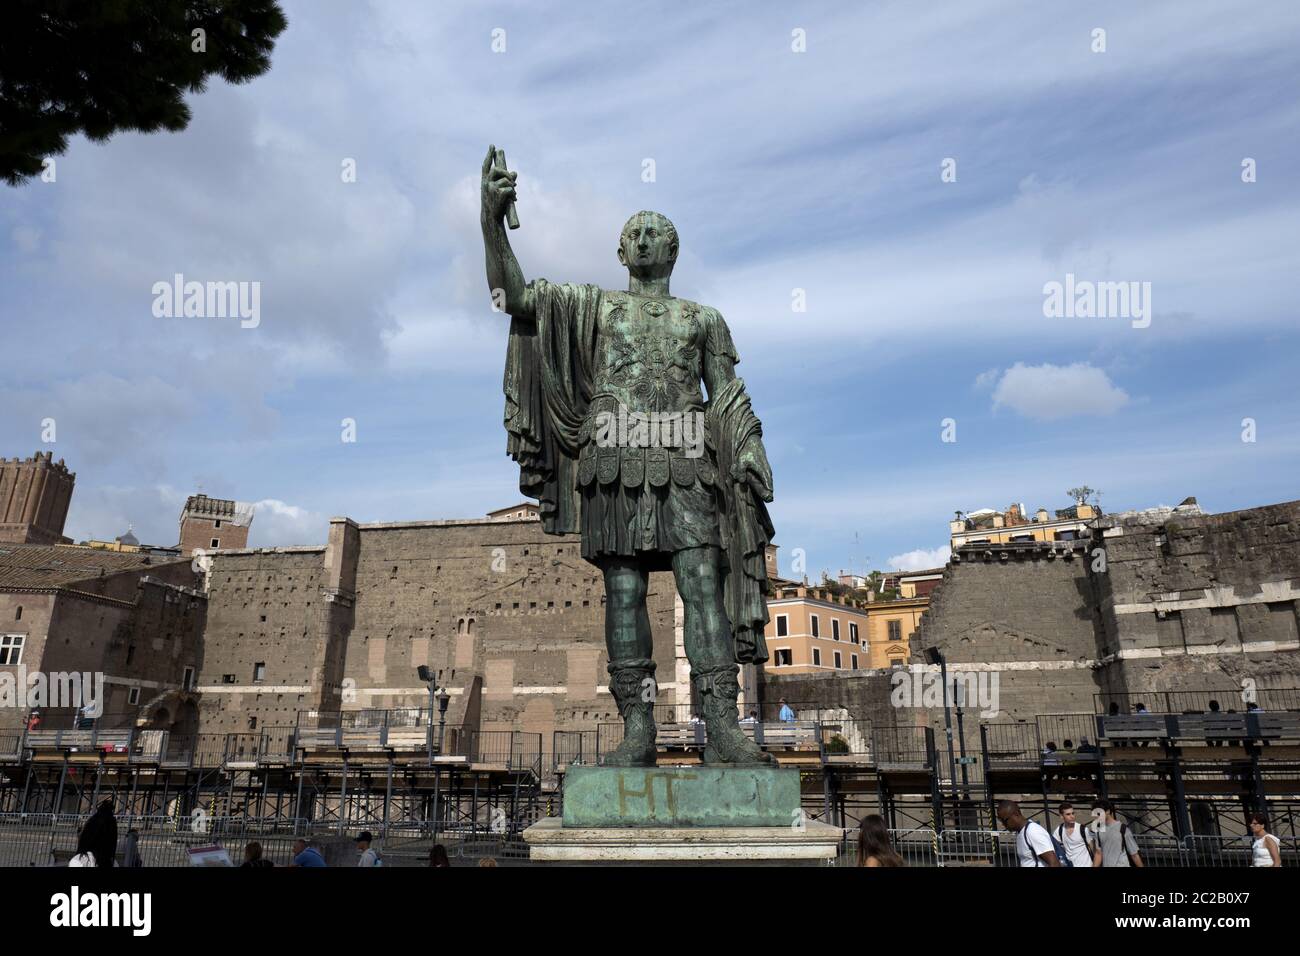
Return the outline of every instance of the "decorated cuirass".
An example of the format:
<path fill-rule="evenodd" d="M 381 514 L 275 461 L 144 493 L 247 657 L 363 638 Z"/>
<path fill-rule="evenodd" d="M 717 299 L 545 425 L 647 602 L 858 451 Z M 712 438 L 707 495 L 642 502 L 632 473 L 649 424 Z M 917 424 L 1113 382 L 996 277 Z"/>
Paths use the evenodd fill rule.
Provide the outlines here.
<path fill-rule="evenodd" d="M 702 307 L 688 300 L 607 291 L 599 314 L 590 412 L 583 429 L 578 484 L 611 484 L 620 478 L 627 488 L 666 485 L 670 479 L 681 485 L 693 484 L 697 476 L 707 484 L 713 484 L 714 472 L 710 454 L 704 449 L 702 359 L 708 336 Z M 653 429 L 668 425 L 647 441 L 639 440 L 642 415 Z M 692 416 L 674 440 L 669 419 L 676 415 Z"/>
<path fill-rule="evenodd" d="M 605 294 L 598 329 L 594 393 L 612 396 L 631 410 L 639 412 L 668 412 L 703 407 L 700 354 L 703 346 L 703 329 L 700 306 L 688 301 L 667 297 L 651 297 L 619 292 Z"/>

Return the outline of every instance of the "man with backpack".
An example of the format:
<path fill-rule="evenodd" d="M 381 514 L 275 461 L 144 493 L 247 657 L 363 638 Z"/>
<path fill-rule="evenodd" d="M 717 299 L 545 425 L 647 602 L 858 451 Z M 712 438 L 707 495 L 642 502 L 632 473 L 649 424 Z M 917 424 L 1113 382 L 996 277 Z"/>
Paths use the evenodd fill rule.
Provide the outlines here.
<path fill-rule="evenodd" d="M 1071 803 L 1063 802 L 1058 809 L 1061 822 L 1053 832 L 1056 843 L 1064 848 L 1066 861 L 1073 867 L 1091 868 L 1094 864 L 1094 844 L 1084 826 L 1077 822 L 1075 812 Z"/>
<path fill-rule="evenodd" d="M 1063 848 L 1055 844 L 1053 837 L 1042 825 L 1026 818 L 1015 801 L 1003 800 L 997 804 L 997 818 L 1009 830 L 1016 834 L 1016 850 L 1019 867 L 1059 867 L 1070 864 L 1061 862 L 1065 854 Z"/>
<path fill-rule="evenodd" d="M 1094 811 L 1100 809 L 1105 814 L 1095 827 L 1094 832 L 1095 848 L 1092 865 L 1102 867 L 1144 867 L 1136 840 L 1126 824 L 1117 820 L 1114 804 L 1110 800 L 1098 799 L 1092 805 Z"/>

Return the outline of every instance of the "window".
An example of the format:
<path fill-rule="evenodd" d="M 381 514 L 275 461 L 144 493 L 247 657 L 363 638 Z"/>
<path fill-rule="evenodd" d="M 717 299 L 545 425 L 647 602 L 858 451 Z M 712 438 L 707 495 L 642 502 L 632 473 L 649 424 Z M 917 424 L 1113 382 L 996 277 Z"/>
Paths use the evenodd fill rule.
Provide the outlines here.
<path fill-rule="evenodd" d="M 140 696 L 140 687 L 131 687 L 128 693 L 128 705 L 138 705 Z"/>
<path fill-rule="evenodd" d="M 782 614 L 776 616 L 776 636 L 781 637 L 788 636 L 788 615 Z"/>
<path fill-rule="evenodd" d="M 838 619 L 832 619 L 832 641 L 840 641 L 840 623 Z"/>
<path fill-rule="evenodd" d="M 210 547 L 214 548 L 219 548 L 219 538 L 212 538 Z"/>
<path fill-rule="evenodd" d="M 256 716 L 250 716 L 248 719 L 248 730 L 257 730 L 257 720 L 258 720 Z"/>
<path fill-rule="evenodd" d="M 17 621 L 21 620 L 22 616 L 23 608 L 22 606 L 17 606 L 16 610 L 15 619 Z"/>
<path fill-rule="evenodd" d="M 136 648 L 135 645 L 128 645 L 126 659 L 126 663 L 128 666 L 132 664 Z"/>
<path fill-rule="evenodd" d="M 904 666 L 905 660 L 901 657 L 890 657 L 889 662 L 891 668 Z"/>
<path fill-rule="evenodd" d="M 222 523 L 221 519 L 217 519 L 214 523 L 214 528 L 218 529 L 220 528 Z"/>
<path fill-rule="evenodd" d="M 859 644 L 859 632 L 857 622 L 850 622 L 849 626 L 850 638 L 851 642 L 855 644 Z"/>
<path fill-rule="evenodd" d="M 22 652 L 25 639 L 25 635 L 0 635 L 0 665 L 17 665 L 21 663 Z"/>
<path fill-rule="evenodd" d="M 819 626 L 819 620 L 818 615 L 810 615 L 811 621 L 811 633 L 813 637 L 820 637 Z"/>
<path fill-rule="evenodd" d="M 888 626 L 888 641 L 897 641 L 901 640 L 901 621 L 896 619 L 887 622 Z"/>
<path fill-rule="evenodd" d="M 841 653 L 837 651 L 838 652 L 834 652 L 834 665 L 836 669 L 842 668 L 842 662 Z"/>
<path fill-rule="evenodd" d="M 253 678 L 254 682 L 260 682 L 264 681 L 265 675 L 265 662 L 255 662 L 253 670 Z"/>
<path fill-rule="evenodd" d="M 775 666 L 790 666 L 792 663 L 792 651 L 789 649 L 779 649 L 775 651 Z"/>
<path fill-rule="evenodd" d="M 859 669 L 859 659 L 857 654 L 851 654 L 851 669 Z"/>
<path fill-rule="evenodd" d="M 222 680 L 223 684 L 230 684 L 232 685 L 236 683 L 236 674 L 222 674 Z"/>
<path fill-rule="evenodd" d="M 194 668 L 190 667 L 186 667 L 183 672 L 182 689 L 187 691 L 193 689 L 194 673 Z"/>
<path fill-rule="evenodd" d="M 820 649 L 815 648 L 812 650 L 813 662 L 813 666 L 821 666 L 821 658 Z"/>

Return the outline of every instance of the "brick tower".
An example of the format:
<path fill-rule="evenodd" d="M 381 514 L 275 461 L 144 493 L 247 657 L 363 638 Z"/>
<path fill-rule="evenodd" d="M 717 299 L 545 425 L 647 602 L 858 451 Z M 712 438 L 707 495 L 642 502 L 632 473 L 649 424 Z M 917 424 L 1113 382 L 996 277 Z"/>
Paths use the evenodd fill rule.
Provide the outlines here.
<path fill-rule="evenodd" d="M 38 452 L 30 459 L 0 459 L 0 542 L 9 543 L 51 544 L 72 543 L 62 535 L 75 480 L 75 473 L 69 472 L 62 458 L 54 464 L 51 452 Z"/>
<path fill-rule="evenodd" d="M 210 498 L 202 494 L 196 494 L 188 498 L 181 515 L 179 547 L 183 555 L 192 555 L 196 550 L 237 549 L 246 547 L 253 515 L 253 505 L 231 500 Z"/>

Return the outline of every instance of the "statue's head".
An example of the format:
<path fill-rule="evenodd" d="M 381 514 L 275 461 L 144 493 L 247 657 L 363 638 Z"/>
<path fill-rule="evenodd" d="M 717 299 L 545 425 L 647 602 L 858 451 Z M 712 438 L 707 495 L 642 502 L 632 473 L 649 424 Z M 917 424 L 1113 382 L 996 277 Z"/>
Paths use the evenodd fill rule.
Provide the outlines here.
<path fill-rule="evenodd" d="M 641 211 L 632 216 L 623 228 L 620 236 L 618 254 L 619 261 L 628 268 L 630 274 L 639 278 L 660 278 L 670 275 L 678 255 L 679 245 L 677 232 L 672 222 L 664 215 L 651 211 Z"/>

